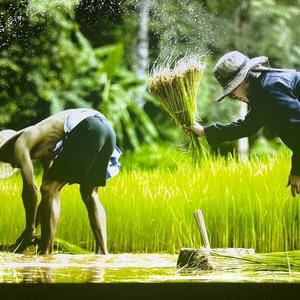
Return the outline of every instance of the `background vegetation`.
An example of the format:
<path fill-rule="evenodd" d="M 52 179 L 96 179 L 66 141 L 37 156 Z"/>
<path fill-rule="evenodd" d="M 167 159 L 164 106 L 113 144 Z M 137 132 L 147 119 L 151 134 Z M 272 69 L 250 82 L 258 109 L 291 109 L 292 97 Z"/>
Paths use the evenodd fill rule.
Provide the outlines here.
<path fill-rule="evenodd" d="M 137 49 L 140 12 L 139 2 L 149 3 L 149 68 L 158 55 L 168 56 L 173 51 L 192 51 L 208 53 L 206 74 L 199 94 L 199 114 L 204 123 L 230 121 L 238 117 L 238 107 L 227 101 L 217 105 L 213 100 L 219 89 L 212 75 L 212 68 L 219 56 L 233 49 L 244 51 L 251 57 L 259 55 L 268 55 L 272 66 L 298 68 L 300 63 L 298 42 L 300 38 L 300 30 L 298 24 L 300 14 L 299 1 L 267 0 L 214 1 L 178 0 L 157 1 L 153 0 L 100 1 L 88 0 L 13 0 L 0 0 L 0 128 L 11 128 L 18 129 L 32 124 L 61 109 L 72 107 L 88 106 L 100 109 L 110 118 L 116 130 L 120 145 L 125 149 L 136 149 L 143 143 L 153 143 L 161 140 L 170 141 L 185 141 L 181 132 L 176 128 L 150 95 L 142 88 L 145 84 L 144 79 L 136 74 L 135 65 L 138 59 L 135 53 Z M 264 135 L 269 139 L 274 136 L 266 130 Z M 142 100 L 142 106 L 136 101 L 137 97 Z"/>

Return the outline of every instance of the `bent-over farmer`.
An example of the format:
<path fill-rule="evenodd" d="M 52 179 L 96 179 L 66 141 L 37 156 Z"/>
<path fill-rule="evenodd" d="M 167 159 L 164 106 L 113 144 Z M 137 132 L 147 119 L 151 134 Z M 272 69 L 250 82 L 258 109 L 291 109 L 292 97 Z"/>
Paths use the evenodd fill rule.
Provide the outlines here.
<path fill-rule="evenodd" d="M 291 163 L 291 169 L 288 181 L 293 197 L 300 193 L 300 73 L 293 70 L 277 69 L 261 66 L 268 62 L 268 58 L 264 56 L 256 57 L 252 59 L 237 51 L 232 51 L 221 57 L 215 66 L 213 71 L 216 78 L 219 83 L 223 88 L 223 92 L 217 97 L 216 101 L 221 101 L 224 97 L 228 96 L 239 101 L 245 102 L 249 104 L 249 110 L 245 118 L 227 125 L 215 124 L 204 126 L 196 123 L 189 127 L 184 125 L 185 132 L 192 132 L 201 137 L 206 137 L 208 143 L 212 145 L 225 141 L 233 140 L 248 136 L 256 131 L 263 126 L 267 126 L 275 132 L 281 139 L 293 152 Z"/>
<path fill-rule="evenodd" d="M 60 210 L 60 191 L 64 185 L 76 183 L 80 185 L 80 193 L 88 212 L 89 220 L 96 242 L 96 253 L 107 254 L 107 239 L 105 211 L 98 198 L 98 186 L 106 186 L 106 179 L 117 174 L 119 169 L 118 159 L 120 155 L 119 149 L 115 146 L 116 140 L 115 133 L 103 115 L 96 110 L 82 108 L 66 110 L 53 115 L 38 123 L 17 132 L 12 130 L 1 131 L 2 143 L 0 147 L 0 161 L 8 163 L 13 167 L 20 168 L 23 181 L 22 197 L 26 215 L 26 228 L 17 240 L 12 250 L 18 252 L 22 252 L 33 242 L 35 231 L 39 221 L 41 222 L 41 242 L 39 246 L 39 253 L 44 254 L 51 253 Z M 38 208 L 38 190 L 35 183 L 32 160 L 40 159 L 44 169 L 42 181 L 40 189 L 42 198 Z"/>

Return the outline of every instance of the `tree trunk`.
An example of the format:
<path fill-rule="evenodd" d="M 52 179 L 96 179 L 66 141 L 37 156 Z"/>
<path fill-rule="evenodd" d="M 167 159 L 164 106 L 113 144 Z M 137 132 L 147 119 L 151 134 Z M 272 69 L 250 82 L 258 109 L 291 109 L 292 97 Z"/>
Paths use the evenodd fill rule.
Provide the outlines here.
<path fill-rule="evenodd" d="M 250 9 L 250 1 L 243 1 L 237 12 L 237 28 L 239 37 L 244 38 L 247 34 L 247 30 L 246 25 L 249 19 L 250 15 L 249 13 Z M 248 137 L 246 137 L 238 140 L 237 149 L 238 147 L 238 153 L 241 160 L 247 160 L 249 155 L 249 141 Z M 240 103 L 240 117 L 243 118 L 247 113 L 248 109 L 248 105 L 244 103 Z M 244 43 L 241 44 L 237 45 L 236 44 L 236 49 L 239 49 L 246 54 L 247 50 Z M 242 39 L 237 39 L 239 41 Z"/>
<path fill-rule="evenodd" d="M 148 61 L 149 52 L 148 45 L 148 34 L 149 12 L 150 4 L 151 0 L 138 0 L 139 16 L 139 21 L 138 36 L 136 50 L 134 54 L 134 65 L 133 63 L 134 70 L 138 77 L 146 81 L 147 77 Z M 142 93 L 146 91 L 147 86 L 146 83 L 139 89 L 138 95 L 136 95 L 135 100 L 141 108 L 145 103 Z"/>

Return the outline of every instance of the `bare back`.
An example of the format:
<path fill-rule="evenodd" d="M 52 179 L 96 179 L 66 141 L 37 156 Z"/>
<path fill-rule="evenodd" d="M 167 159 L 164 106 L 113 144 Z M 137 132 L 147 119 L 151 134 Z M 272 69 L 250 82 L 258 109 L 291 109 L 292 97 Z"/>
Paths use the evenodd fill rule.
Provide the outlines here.
<path fill-rule="evenodd" d="M 64 124 L 66 119 L 70 113 L 71 110 L 65 110 L 67 111 L 60 112 L 47 118 L 40 122 L 35 125 L 28 127 L 22 134 L 18 139 L 15 144 L 15 152 L 27 150 L 29 151 L 31 159 L 36 159 L 49 158 L 53 155 L 53 151 L 55 147 L 57 142 L 63 138 L 65 134 L 64 129 Z"/>

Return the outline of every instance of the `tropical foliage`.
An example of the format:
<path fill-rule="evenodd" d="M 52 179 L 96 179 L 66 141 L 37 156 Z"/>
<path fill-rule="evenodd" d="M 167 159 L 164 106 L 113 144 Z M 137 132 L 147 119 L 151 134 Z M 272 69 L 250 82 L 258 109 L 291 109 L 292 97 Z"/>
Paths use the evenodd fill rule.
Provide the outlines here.
<path fill-rule="evenodd" d="M 117 1 L 67 0 L 0 0 L 1 13 L 0 18 L 0 128 L 10 127 L 17 129 L 34 123 L 54 112 L 68 107 L 87 106 L 102 110 L 112 121 L 120 141 L 124 147 L 137 149 L 141 142 L 152 143 L 160 138 L 170 140 L 184 140 L 180 132 L 148 93 L 139 87 L 146 84 L 131 71 L 135 62 L 134 52 L 138 41 L 137 37 L 139 12 L 136 0 Z M 174 51 L 207 53 L 206 70 L 200 89 L 198 100 L 200 116 L 204 123 L 217 122 L 227 122 L 239 117 L 238 107 L 226 101 L 218 105 L 213 101 L 219 90 L 217 84 L 212 75 L 212 68 L 219 56 L 225 52 L 234 49 L 245 51 L 249 56 L 264 55 L 268 56 L 273 67 L 299 68 L 299 48 L 297 43 L 300 39 L 300 33 L 298 22 L 300 13 L 299 0 L 289 1 L 279 0 L 223 1 L 170 0 L 164 1 L 152 0 L 149 17 L 149 31 L 150 67 L 159 54 L 167 56 Z M 141 108 L 134 100 L 138 96 L 144 98 L 145 106 Z"/>

